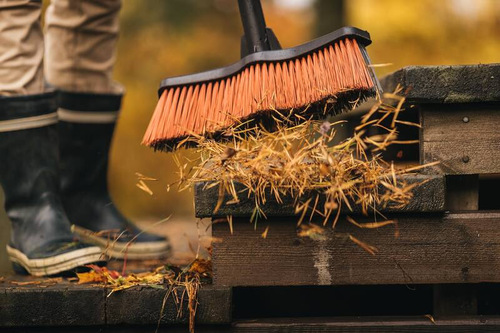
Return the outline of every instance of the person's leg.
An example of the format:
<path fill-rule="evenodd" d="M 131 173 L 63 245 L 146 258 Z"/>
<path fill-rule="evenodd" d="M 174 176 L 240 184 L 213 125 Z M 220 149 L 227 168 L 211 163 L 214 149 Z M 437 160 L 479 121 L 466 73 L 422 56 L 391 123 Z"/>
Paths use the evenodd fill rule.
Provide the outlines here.
<path fill-rule="evenodd" d="M 40 24 L 41 3 L 36 1 L 9 0 L 0 2 L 0 183 L 5 193 L 5 208 L 12 225 L 11 239 L 7 248 L 8 255 L 16 268 L 23 269 L 36 276 L 56 274 L 83 265 L 99 261 L 101 254 L 100 248 L 78 242 L 70 229 L 70 224 L 63 209 L 59 193 L 57 116 L 54 92 L 45 92 L 42 67 L 43 51 L 43 39 Z"/>
<path fill-rule="evenodd" d="M 112 76 L 119 26 L 118 15 L 121 4 L 120 0 L 53 0 L 46 13 L 46 39 L 47 43 L 45 65 L 46 77 L 49 83 L 58 89 L 58 112 L 60 120 L 59 127 L 61 139 L 60 151 L 61 157 L 62 177 L 61 181 L 65 208 L 71 221 L 77 225 L 76 231 L 85 239 L 101 245 L 111 257 L 137 259 L 159 258 L 168 255 L 169 249 L 168 242 L 164 238 L 142 232 L 126 219 L 112 203 L 107 187 L 108 157 L 115 125 L 121 105 L 123 87 L 113 81 Z M 109 242 L 104 231 L 112 231 L 121 236 L 112 248 L 108 248 Z M 130 239 L 135 241 L 129 244 Z"/>
<path fill-rule="evenodd" d="M 20 0 L 4 0 L 0 2 L 0 94 L 3 96 L 12 96 L 32 94 L 38 94 L 44 91 L 44 86 L 42 66 L 43 62 L 43 36 L 40 24 L 41 5 L 40 1 Z"/>
<path fill-rule="evenodd" d="M 121 0 L 52 0 L 45 17 L 46 23 L 45 76 L 48 82 L 63 91 L 122 95 L 124 89 L 112 79 L 119 28 L 119 12 L 121 5 Z"/>

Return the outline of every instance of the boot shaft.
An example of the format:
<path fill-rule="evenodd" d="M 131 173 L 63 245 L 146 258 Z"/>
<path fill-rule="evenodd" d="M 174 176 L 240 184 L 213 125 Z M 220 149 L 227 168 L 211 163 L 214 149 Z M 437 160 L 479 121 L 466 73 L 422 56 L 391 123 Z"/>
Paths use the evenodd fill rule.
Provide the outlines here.
<path fill-rule="evenodd" d="M 71 123 L 60 121 L 58 125 L 58 129 L 60 138 L 59 145 L 61 174 L 60 177 L 61 188 L 64 193 L 70 193 L 90 190 L 93 191 L 107 191 L 107 172 L 109 161 L 109 152 L 114 128 L 114 124 L 83 124 Z"/>
<path fill-rule="evenodd" d="M 59 193 L 58 142 L 56 105 L 54 93 L 47 94 L 0 98 L 0 183 L 4 189 L 6 200 L 6 209 L 18 202 L 28 202 L 38 200 L 41 196 Z"/>
<path fill-rule="evenodd" d="M 121 105 L 121 95 L 60 92 L 58 96 L 58 112 L 60 121 L 58 125 L 60 138 L 61 182 L 62 191 L 66 194 L 85 191 L 96 192 L 107 192 L 107 173 L 109 161 L 109 153 L 116 121 Z"/>

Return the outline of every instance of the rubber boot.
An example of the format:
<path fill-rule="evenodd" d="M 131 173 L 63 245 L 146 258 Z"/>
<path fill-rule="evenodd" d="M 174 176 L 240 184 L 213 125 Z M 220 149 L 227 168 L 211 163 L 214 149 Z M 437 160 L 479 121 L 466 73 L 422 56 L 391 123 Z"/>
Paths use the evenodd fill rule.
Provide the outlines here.
<path fill-rule="evenodd" d="M 169 255 L 170 247 L 168 241 L 162 237 L 142 231 L 135 226 L 121 213 L 113 203 L 108 190 L 107 177 L 109 154 L 115 124 L 121 105 L 122 95 L 75 93 L 62 91 L 58 95 L 58 103 L 61 166 L 62 170 L 61 184 L 63 193 L 63 201 L 65 209 L 70 219 L 75 225 L 75 231 L 85 240 L 101 246 L 109 257 L 121 259 L 125 258 L 134 259 L 156 259 L 165 257 Z"/>
<path fill-rule="evenodd" d="M 71 225 L 64 211 L 60 197 L 58 167 L 58 144 L 57 119 L 54 94 L 31 95 L 16 97 L 0 97 L 0 182 L 5 194 L 5 208 L 12 225 L 11 239 L 7 247 L 8 255 L 17 272 L 22 269 L 35 276 L 52 275 L 71 270 L 84 265 L 101 261 L 102 250 L 98 247 L 80 242 L 71 230 Z"/>

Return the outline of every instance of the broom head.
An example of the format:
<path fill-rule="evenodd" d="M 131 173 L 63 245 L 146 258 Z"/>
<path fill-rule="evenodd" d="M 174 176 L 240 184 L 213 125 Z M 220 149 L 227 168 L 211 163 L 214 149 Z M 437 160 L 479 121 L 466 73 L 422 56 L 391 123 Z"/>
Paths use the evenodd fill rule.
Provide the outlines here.
<path fill-rule="evenodd" d="M 190 75 L 168 78 L 162 81 L 159 91 L 160 98 L 144 137 L 143 144 L 158 150 L 170 151 L 175 148 L 177 143 L 191 136 L 202 136 L 216 138 L 224 138 L 224 130 L 242 123 L 247 124 L 255 120 L 269 128 L 279 119 L 294 119 L 293 123 L 305 119 L 326 117 L 353 108 L 357 102 L 376 95 L 380 92 L 380 86 L 373 72 L 365 47 L 371 43 L 369 34 L 365 31 L 350 27 L 346 27 L 294 48 L 259 52 L 246 56 L 236 63 L 226 67 Z"/>

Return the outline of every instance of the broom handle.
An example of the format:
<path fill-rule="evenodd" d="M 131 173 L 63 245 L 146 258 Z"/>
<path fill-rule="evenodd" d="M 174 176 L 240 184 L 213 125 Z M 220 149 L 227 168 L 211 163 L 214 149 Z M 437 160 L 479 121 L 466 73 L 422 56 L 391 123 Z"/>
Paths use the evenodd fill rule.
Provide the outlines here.
<path fill-rule="evenodd" d="M 260 0 L 238 0 L 239 8 L 247 46 L 248 53 L 252 53 L 271 50 L 271 46 L 267 37 L 266 29 L 266 25 Z"/>

